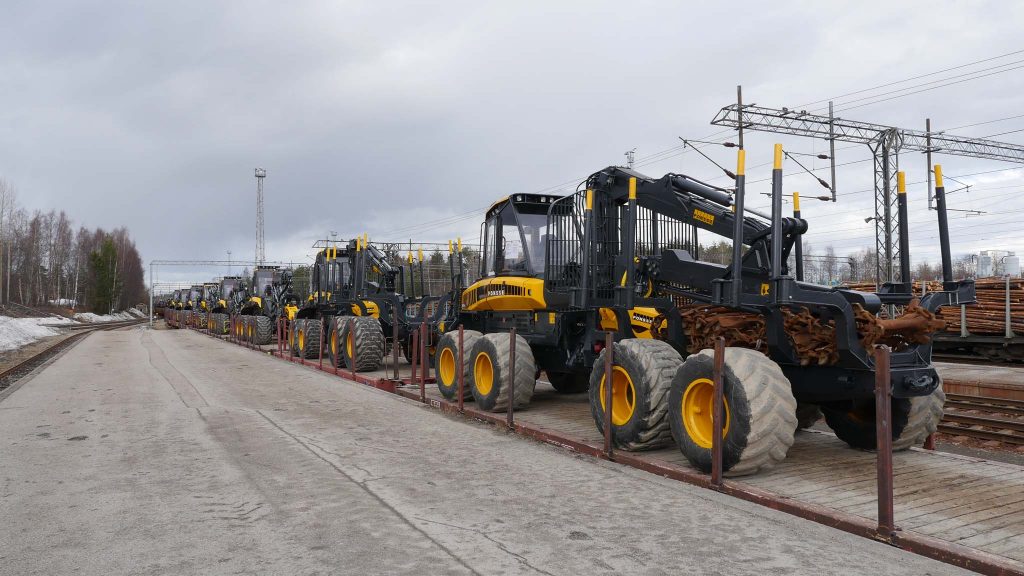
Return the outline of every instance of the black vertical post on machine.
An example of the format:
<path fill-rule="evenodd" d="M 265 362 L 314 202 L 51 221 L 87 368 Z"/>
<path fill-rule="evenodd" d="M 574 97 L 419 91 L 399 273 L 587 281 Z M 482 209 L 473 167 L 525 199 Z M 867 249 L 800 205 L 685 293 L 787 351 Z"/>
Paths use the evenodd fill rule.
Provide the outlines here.
<path fill-rule="evenodd" d="M 744 234 L 744 208 L 745 186 L 745 154 L 743 132 L 744 127 L 743 120 L 742 87 L 737 85 L 738 142 L 739 148 L 737 155 L 736 188 L 734 199 L 734 223 L 732 257 L 732 300 L 733 306 L 741 305 L 742 285 L 742 253 Z"/>
<path fill-rule="evenodd" d="M 354 293 L 351 297 L 355 297 L 362 293 L 362 278 L 364 269 L 362 257 L 362 236 L 356 236 L 356 252 L 354 262 L 353 279 Z"/>
<path fill-rule="evenodd" d="M 624 256 L 626 261 L 624 305 L 627 311 L 633 309 L 635 292 L 634 287 L 636 248 L 637 186 L 637 181 L 636 177 L 630 177 L 628 184 L 628 196 L 625 226 L 622 227 L 622 240 Z"/>
<path fill-rule="evenodd" d="M 593 208 L 594 193 L 592 189 L 588 188 L 585 193 L 584 227 L 583 234 L 581 268 L 579 295 L 577 306 L 581 308 L 586 308 L 588 303 L 590 252 L 588 248 L 591 243 L 593 218 L 592 214 Z"/>
<path fill-rule="evenodd" d="M 899 242 L 900 279 L 906 293 L 911 293 L 913 290 L 910 266 L 909 237 L 909 227 L 908 204 L 906 192 L 905 172 L 899 171 L 897 175 L 897 214 L 898 218 Z"/>
<path fill-rule="evenodd" d="M 715 486 L 722 486 L 723 460 L 722 456 L 723 444 L 724 412 L 724 388 L 723 381 L 725 341 L 722 336 L 715 338 L 713 372 L 712 434 L 712 456 L 711 483 Z"/>
<path fill-rule="evenodd" d="M 774 151 L 774 159 L 772 177 L 772 188 L 771 261 L 773 286 L 771 292 L 772 301 L 778 302 L 780 297 L 778 293 L 778 287 L 782 284 L 778 281 L 782 276 L 783 267 L 782 250 L 782 171 L 783 149 L 782 144 L 775 144 Z"/>
<path fill-rule="evenodd" d="M 953 282 L 947 211 L 943 178 L 941 165 L 936 164 L 934 167 L 935 177 L 935 204 L 938 215 L 939 233 L 942 268 L 943 280 L 944 284 Z"/>
<path fill-rule="evenodd" d="M 876 467 L 877 479 L 878 535 L 887 540 L 891 538 L 895 530 L 893 496 L 892 420 L 891 401 L 891 384 L 890 363 L 891 349 L 883 344 L 875 349 L 875 368 L 876 372 L 875 385 L 876 409 L 876 442 L 877 454 Z"/>
<path fill-rule="evenodd" d="M 613 356 L 614 338 L 613 333 L 609 331 L 605 336 L 605 342 L 604 385 L 604 448 L 606 456 L 609 460 L 613 459 L 613 420 L 612 416 L 613 404 Z"/>
<path fill-rule="evenodd" d="M 737 307 L 741 305 L 742 286 L 742 254 L 744 234 L 744 207 L 745 185 L 745 150 L 741 147 L 737 153 L 736 190 L 734 198 L 734 224 L 732 254 L 732 283 L 731 287 L 732 305 Z"/>
<path fill-rule="evenodd" d="M 426 290 L 424 270 L 424 259 L 422 247 L 418 249 L 418 254 L 420 278 L 420 297 L 426 297 Z"/>
<path fill-rule="evenodd" d="M 795 241 L 794 248 L 795 254 L 796 278 L 799 282 L 804 280 L 804 269 L 802 247 L 802 235 L 798 234 Z M 799 192 L 793 192 L 793 216 L 797 219 L 801 219 L 801 213 Z"/>

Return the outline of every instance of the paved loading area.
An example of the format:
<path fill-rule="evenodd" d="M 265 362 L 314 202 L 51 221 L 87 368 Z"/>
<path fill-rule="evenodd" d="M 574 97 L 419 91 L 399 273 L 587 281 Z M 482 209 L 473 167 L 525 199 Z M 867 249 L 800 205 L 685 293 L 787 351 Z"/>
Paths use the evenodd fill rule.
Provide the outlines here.
<path fill-rule="evenodd" d="M 187 331 L 137 329 L 94 333 L 23 384 L 0 403 L 0 573 L 5 574 L 749 574 L 964 574 L 962 570 L 765 508 L 629 468 L 578 456 L 478 424 L 445 418 L 423 405 Z"/>

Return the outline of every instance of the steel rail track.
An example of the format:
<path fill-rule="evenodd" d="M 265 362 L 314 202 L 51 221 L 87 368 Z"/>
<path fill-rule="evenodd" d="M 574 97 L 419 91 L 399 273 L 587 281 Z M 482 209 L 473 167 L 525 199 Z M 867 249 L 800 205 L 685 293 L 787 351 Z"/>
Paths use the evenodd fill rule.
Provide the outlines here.
<path fill-rule="evenodd" d="M 1024 415 L 1024 401 L 1020 400 L 952 394 L 947 394 L 945 409 L 953 408 L 954 410 L 946 412 L 937 430 L 947 434 L 966 436 L 1014 444 L 1024 445 L 1024 420 L 1012 418 Z M 1011 418 L 997 417 L 997 413 Z M 976 412 L 970 415 L 965 411 Z"/>
<path fill-rule="evenodd" d="M 33 370 L 55 354 L 77 343 L 93 332 L 117 329 L 139 324 L 145 321 L 145 319 L 104 323 L 77 327 L 77 330 L 67 337 L 53 343 L 42 350 L 20 361 L 14 365 L 0 372 L 0 391 L 5 390 L 15 380 Z"/>

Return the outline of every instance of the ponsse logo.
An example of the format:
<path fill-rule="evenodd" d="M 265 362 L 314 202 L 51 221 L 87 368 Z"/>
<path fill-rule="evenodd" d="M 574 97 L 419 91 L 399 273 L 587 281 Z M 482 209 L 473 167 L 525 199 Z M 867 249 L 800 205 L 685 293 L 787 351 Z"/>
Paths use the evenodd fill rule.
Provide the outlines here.
<path fill-rule="evenodd" d="M 693 214 L 693 218 L 698 221 L 709 225 L 713 225 L 715 219 L 714 215 L 708 213 L 698 209 L 694 209 Z"/>

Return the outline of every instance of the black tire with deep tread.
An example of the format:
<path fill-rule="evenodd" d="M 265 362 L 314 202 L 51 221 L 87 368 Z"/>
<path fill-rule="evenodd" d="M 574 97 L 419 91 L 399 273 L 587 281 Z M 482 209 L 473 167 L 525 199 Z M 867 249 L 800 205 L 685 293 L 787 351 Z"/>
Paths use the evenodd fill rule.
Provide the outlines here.
<path fill-rule="evenodd" d="M 322 322 L 318 319 L 308 319 L 303 321 L 303 328 L 305 331 L 304 342 L 304 348 L 299 351 L 300 356 L 306 359 L 315 359 L 319 358 L 320 350 L 317 348 L 321 345 L 320 336 L 321 338 Z"/>
<path fill-rule="evenodd" d="M 935 432 L 942 418 L 945 396 L 941 383 L 931 395 L 911 398 L 892 398 L 892 423 L 893 451 L 899 451 L 922 445 L 929 434 Z M 852 406 L 843 407 L 829 406 L 821 406 L 826 422 L 839 438 L 852 447 L 865 450 L 876 450 L 877 440 L 875 410 L 875 401 L 871 399 L 858 401 Z"/>
<path fill-rule="evenodd" d="M 510 366 L 510 333 L 491 333 L 478 338 L 470 350 L 471 371 L 469 381 L 471 392 L 478 407 L 491 412 L 503 412 L 508 409 L 509 401 L 508 380 L 510 373 L 514 375 L 513 384 L 514 389 L 513 410 L 521 409 L 528 406 L 536 385 L 536 368 L 533 353 L 527 341 L 522 336 L 516 335 L 516 361 L 514 367 Z M 490 358 L 493 371 L 493 380 L 491 390 L 486 395 L 478 388 L 475 361 L 479 354 L 485 354 Z"/>
<path fill-rule="evenodd" d="M 664 341 L 648 339 L 629 339 L 614 343 L 613 356 L 614 365 L 626 371 L 633 383 L 635 394 L 634 410 L 628 421 L 621 425 L 613 424 L 612 437 L 615 447 L 629 451 L 651 450 L 671 445 L 671 435 L 667 417 L 668 405 L 667 400 L 673 377 L 682 360 L 678 352 Z M 604 378 L 604 366 L 607 350 L 602 350 L 593 367 L 589 382 L 589 400 L 592 416 L 600 433 L 604 434 L 604 409 L 600 395 L 601 383 Z"/>
<path fill-rule="evenodd" d="M 797 402 L 796 414 L 798 422 L 798 430 L 808 429 L 820 420 L 823 416 L 820 406 L 812 404 L 801 403 Z"/>
<path fill-rule="evenodd" d="M 450 400 L 458 400 L 458 365 L 453 375 L 450 382 L 443 377 L 440 360 L 447 349 L 451 353 L 455 363 L 458 364 L 458 331 L 452 331 L 443 335 L 438 343 L 436 357 L 437 372 L 436 377 L 438 389 L 444 398 Z M 472 398 L 471 373 L 473 364 L 471 352 L 477 341 L 484 336 L 480 332 L 469 330 L 463 330 L 463 361 L 461 369 L 463 376 L 463 400 Z"/>
<path fill-rule="evenodd" d="M 290 346 L 293 357 L 301 357 L 301 352 L 298 343 L 299 340 L 298 335 L 300 331 L 305 329 L 304 326 L 306 320 L 302 319 L 294 319 L 290 327 Z"/>
<path fill-rule="evenodd" d="M 346 366 L 358 372 L 374 371 L 378 369 L 382 362 L 386 346 L 385 338 L 379 320 L 370 316 L 358 316 L 341 319 L 340 343 L 342 347 L 342 356 Z M 355 354 L 355 363 L 353 363 L 348 351 L 347 342 L 349 336 L 350 326 L 353 334 L 353 345 Z"/>
<path fill-rule="evenodd" d="M 274 337 L 275 328 L 273 319 L 265 316 L 255 316 L 255 343 L 261 345 L 265 345 L 269 344 L 273 341 Z"/>
<path fill-rule="evenodd" d="M 586 373 L 546 372 L 547 379 L 557 393 L 564 394 L 574 394 L 587 392 L 590 384 L 590 379 Z"/>
<path fill-rule="evenodd" d="M 339 318 L 335 317 L 330 320 L 328 327 L 328 331 L 325 340 L 325 346 L 328 358 L 332 366 L 340 368 L 345 366 L 344 358 L 341 352 L 341 339 L 339 327 Z"/>
<path fill-rule="evenodd" d="M 749 475 L 770 468 L 783 460 L 794 441 L 794 434 L 797 428 L 796 403 L 790 384 L 778 364 L 760 352 L 744 348 L 728 347 L 725 351 L 723 378 L 723 393 L 728 412 L 728 428 L 723 439 L 723 472 L 729 476 Z M 683 422 L 682 402 L 685 391 L 695 380 L 713 378 L 714 354 L 712 350 L 704 350 L 686 359 L 674 378 L 668 402 L 671 407 L 669 415 L 673 437 L 682 452 L 694 467 L 707 473 L 711 468 L 711 449 L 698 444 L 687 431 Z"/>

